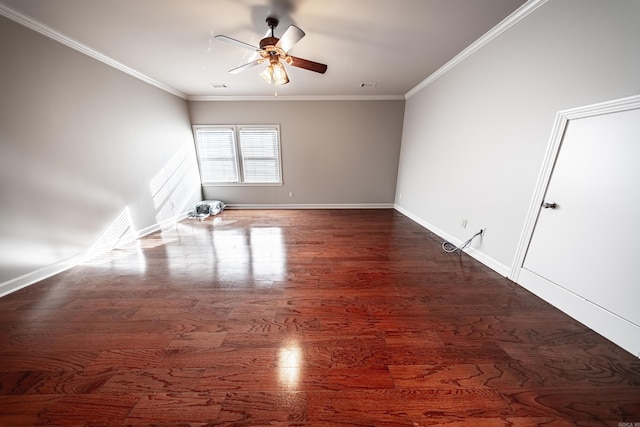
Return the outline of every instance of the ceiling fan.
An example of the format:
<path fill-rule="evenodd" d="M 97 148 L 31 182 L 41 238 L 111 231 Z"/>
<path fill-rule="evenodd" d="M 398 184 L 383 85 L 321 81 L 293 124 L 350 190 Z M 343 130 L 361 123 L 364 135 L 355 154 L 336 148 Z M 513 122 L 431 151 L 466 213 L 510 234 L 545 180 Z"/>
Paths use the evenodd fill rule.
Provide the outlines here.
<path fill-rule="evenodd" d="M 267 25 L 271 31 L 271 35 L 262 39 L 257 47 L 224 35 L 215 35 L 217 40 L 255 51 L 260 55 L 260 58 L 228 71 L 232 74 L 236 74 L 263 63 L 268 62 L 268 67 L 260 74 L 269 84 L 280 85 L 290 82 L 283 63 L 319 73 L 324 74 L 327 69 L 327 65 L 293 56 L 288 53 L 294 45 L 302 39 L 305 35 L 304 31 L 294 25 L 290 25 L 281 38 L 275 37 L 274 31 L 278 24 L 278 19 L 270 16 L 266 20 Z"/>

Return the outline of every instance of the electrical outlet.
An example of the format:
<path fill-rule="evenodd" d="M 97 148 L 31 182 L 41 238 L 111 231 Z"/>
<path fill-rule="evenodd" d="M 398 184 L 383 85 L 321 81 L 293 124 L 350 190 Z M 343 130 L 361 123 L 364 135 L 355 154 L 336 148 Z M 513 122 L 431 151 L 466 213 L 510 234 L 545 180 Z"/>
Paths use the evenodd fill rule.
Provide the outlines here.
<path fill-rule="evenodd" d="M 467 219 L 462 219 L 461 222 L 461 226 L 462 228 L 466 228 L 467 226 L 467 221 L 468 223 Z"/>
<path fill-rule="evenodd" d="M 288 196 L 290 197 L 288 198 L 292 198 L 293 196 L 293 192 L 289 192 Z"/>

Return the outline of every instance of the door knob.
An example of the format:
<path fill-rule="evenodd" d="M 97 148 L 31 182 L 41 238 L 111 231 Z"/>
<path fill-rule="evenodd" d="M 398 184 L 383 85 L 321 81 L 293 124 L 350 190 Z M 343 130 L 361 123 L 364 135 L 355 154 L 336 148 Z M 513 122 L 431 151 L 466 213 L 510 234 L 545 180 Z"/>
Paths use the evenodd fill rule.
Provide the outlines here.
<path fill-rule="evenodd" d="M 542 205 L 543 208 L 548 209 L 555 209 L 557 208 L 557 204 L 556 203 L 552 203 L 544 202 Z"/>

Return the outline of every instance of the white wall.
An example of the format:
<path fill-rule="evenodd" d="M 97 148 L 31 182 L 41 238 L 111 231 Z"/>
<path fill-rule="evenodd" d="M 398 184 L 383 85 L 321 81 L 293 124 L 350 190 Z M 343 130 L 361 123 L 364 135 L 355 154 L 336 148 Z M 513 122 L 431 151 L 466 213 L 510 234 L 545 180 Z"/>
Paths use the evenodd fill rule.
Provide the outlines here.
<path fill-rule="evenodd" d="M 151 229 L 157 224 L 191 208 L 201 197 L 191 130 L 186 101 L 149 85 L 60 44 L 5 18 L 0 16 L 0 167 L 0 295 L 14 287 L 43 277 L 86 253 L 120 217 L 133 232 Z"/>
<path fill-rule="evenodd" d="M 640 3 L 636 0 L 550 0 L 497 38 L 407 100 L 404 123 L 396 199 L 399 209 L 428 226 L 460 241 L 465 240 L 482 227 L 487 228 L 478 251 L 496 269 L 506 275 L 511 267 L 557 111 L 640 93 Z M 461 228 L 461 219 L 468 219 L 468 229 Z"/>
<path fill-rule="evenodd" d="M 198 124 L 280 124 L 284 185 L 279 187 L 247 187 L 213 186 L 204 188 L 205 199 L 220 199 L 227 204 L 254 205 L 311 205 L 316 206 L 393 205 L 403 122 L 404 100 L 394 101 L 297 101 L 225 102 L 197 101 L 189 103 L 192 122 Z"/>

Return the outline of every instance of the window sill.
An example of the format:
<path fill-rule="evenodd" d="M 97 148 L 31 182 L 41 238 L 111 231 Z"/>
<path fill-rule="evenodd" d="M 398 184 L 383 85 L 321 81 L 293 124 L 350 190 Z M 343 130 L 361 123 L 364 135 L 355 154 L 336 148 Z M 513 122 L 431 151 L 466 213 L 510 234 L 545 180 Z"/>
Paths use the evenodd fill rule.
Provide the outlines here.
<path fill-rule="evenodd" d="M 280 183 L 201 183 L 202 187 L 281 187 L 284 185 L 281 181 Z"/>

